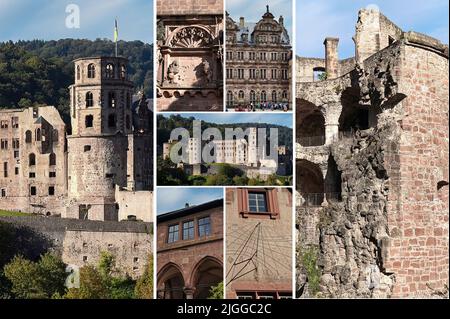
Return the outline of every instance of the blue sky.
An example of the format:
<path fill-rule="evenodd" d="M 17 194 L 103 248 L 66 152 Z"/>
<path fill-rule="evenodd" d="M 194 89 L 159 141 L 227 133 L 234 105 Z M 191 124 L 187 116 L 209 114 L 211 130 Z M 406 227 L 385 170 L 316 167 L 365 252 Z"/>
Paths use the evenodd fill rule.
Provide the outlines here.
<path fill-rule="evenodd" d="M 157 215 L 164 213 L 184 208 L 186 203 L 189 203 L 189 205 L 198 205 L 210 201 L 217 199 L 223 198 L 223 188 L 189 188 L 177 187 L 175 188 L 158 188 L 157 193 Z"/>
<path fill-rule="evenodd" d="M 56 40 L 64 38 L 79 38 L 95 40 L 97 38 L 106 38 L 113 39 L 114 20 L 117 15 L 119 22 L 119 39 L 126 40 L 140 40 L 147 43 L 153 43 L 153 0 L 147 0 L 29 0 L 0 0 L 0 41 L 41 39 L 48 40 Z M 67 4 L 77 4 L 80 9 L 80 29 L 66 29 L 65 21 L 67 16 L 66 9 Z"/>
<path fill-rule="evenodd" d="M 235 22 L 239 22 L 239 17 L 243 16 L 247 22 L 258 22 L 266 11 L 266 5 L 269 5 L 269 10 L 275 17 L 277 20 L 281 14 L 284 18 L 284 23 L 292 42 L 292 7 L 293 5 L 292 0 L 267 0 L 263 1 L 245 0 L 226 0 L 226 10 L 235 21 Z"/>
<path fill-rule="evenodd" d="M 267 123 L 285 126 L 291 128 L 292 128 L 292 113 L 257 113 L 182 113 L 184 114 L 176 113 L 171 113 L 173 114 L 177 114 L 187 118 L 192 116 L 197 119 L 208 122 L 220 124 L 225 124 L 232 123 L 230 124 L 245 123 L 253 122 L 260 123 Z M 172 114 L 161 114 L 167 118 Z"/>
<path fill-rule="evenodd" d="M 308 57 L 324 57 L 324 49 L 323 42 L 326 36 L 339 37 L 339 57 L 344 58 L 354 56 L 354 44 L 352 38 L 355 32 L 355 26 L 359 9 L 372 5 L 378 6 L 383 14 L 405 31 L 415 31 L 427 34 L 436 38 L 445 43 L 449 43 L 449 0 L 331 0 L 296 0 L 296 55 Z"/>

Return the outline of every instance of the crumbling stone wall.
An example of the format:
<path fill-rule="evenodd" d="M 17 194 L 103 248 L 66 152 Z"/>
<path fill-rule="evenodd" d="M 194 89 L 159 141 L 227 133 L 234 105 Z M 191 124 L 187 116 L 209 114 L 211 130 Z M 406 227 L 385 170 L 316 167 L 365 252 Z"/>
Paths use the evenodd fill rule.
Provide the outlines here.
<path fill-rule="evenodd" d="M 297 89 L 297 99 L 313 104 L 326 118 L 330 108 L 334 108 L 331 118 L 339 117 L 351 107 L 367 111 L 369 130 L 354 129 L 350 134 L 342 134 L 341 119 L 339 123 L 339 135 L 321 148 L 327 148 L 341 174 L 341 201 L 326 202 L 315 213 L 302 207 L 297 208 L 298 241 L 297 288 L 305 296 L 309 296 L 310 275 L 301 261 L 301 253 L 307 246 L 317 247 L 316 269 L 320 274 L 319 295 L 331 297 L 430 297 L 448 295 L 448 60 L 448 48 L 435 39 L 413 32 L 404 33 L 378 13 L 368 22 L 378 24 L 377 35 L 390 36 L 389 43 L 379 42 L 380 37 L 365 37 L 365 41 L 373 40 L 371 46 L 384 44 L 382 49 L 371 52 L 349 73 L 337 79 L 312 83 L 299 83 Z M 311 147 L 299 147 L 296 156 L 323 165 L 324 159 L 318 156 Z M 368 32 L 369 26 L 364 26 L 366 15 L 359 23 L 358 32 Z M 317 224 L 316 232 L 307 227 L 313 222 Z"/>

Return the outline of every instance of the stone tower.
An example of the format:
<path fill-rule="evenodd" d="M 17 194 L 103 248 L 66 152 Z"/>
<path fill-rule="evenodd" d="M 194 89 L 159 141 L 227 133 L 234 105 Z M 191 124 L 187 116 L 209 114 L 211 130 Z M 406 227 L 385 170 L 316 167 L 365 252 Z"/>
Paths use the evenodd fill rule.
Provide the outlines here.
<path fill-rule="evenodd" d="M 132 102 L 133 84 L 127 79 L 127 59 L 120 57 L 94 57 L 92 58 L 83 58 L 75 60 L 75 84 L 70 87 L 71 103 L 70 110 L 71 114 L 72 134 L 68 136 L 68 194 L 67 217 L 74 218 L 100 220 L 117 220 L 118 212 L 115 197 L 116 186 L 123 188 L 133 184 L 134 174 L 128 174 L 128 167 L 134 168 L 129 152 L 133 151 L 129 144 L 133 134 L 133 117 Z"/>

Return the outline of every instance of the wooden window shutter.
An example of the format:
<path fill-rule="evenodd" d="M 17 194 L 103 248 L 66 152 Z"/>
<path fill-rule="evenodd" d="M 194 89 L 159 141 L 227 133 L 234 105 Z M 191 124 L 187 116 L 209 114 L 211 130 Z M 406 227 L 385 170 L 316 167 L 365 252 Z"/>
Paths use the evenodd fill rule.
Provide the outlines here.
<path fill-rule="evenodd" d="M 279 218 L 280 212 L 279 213 L 278 194 L 278 189 L 274 188 L 274 189 L 268 191 L 267 193 L 269 201 L 269 207 L 271 215 L 271 218 Z"/>

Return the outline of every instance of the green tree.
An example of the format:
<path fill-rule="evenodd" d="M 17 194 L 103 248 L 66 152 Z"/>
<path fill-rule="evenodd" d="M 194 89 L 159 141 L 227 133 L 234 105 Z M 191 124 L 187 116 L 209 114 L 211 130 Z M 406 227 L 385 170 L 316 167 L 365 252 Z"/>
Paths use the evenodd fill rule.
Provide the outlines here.
<path fill-rule="evenodd" d="M 136 298 L 143 299 L 152 299 L 153 297 L 153 257 L 154 256 L 150 255 L 144 272 L 142 276 L 137 280 L 135 290 L 135 294 Z"/>
<path fill-rule="evenodd" d="M 11 284 L 11 292 L 15 298 L 25 299 L 44 298 L 50 298 L 55 294 L 62 294 L 66 290 L 64 285 L 66 277 L 64 263 L 57 257 L 51 253 L 45 253 L 38 262 L 31 261 L 19 255 L 14 257 L 4 268 L 4 274 Z"/>
<path fill-rule="evenodd" d="M 128 276 L 116 275 L 116 259 L 114 255 L 108 252 L 102 252 L 97 267 L 91 266 L 85 266 L 80 269 L 80 288 L 71 288 L 64 297 L 68 299 L 130 299 L 135 298 L 135 281 Z"/>
<path fill-rule="evenodd" d="M 104 299 L 108 298 L 108 292 L 107 288 L 99 271 L 93 266 L 88 265 L 80 268 L 80 288 L 70 288 L 64 298 L 69 299 Z"/>
<path fill-rule="evenodd" d="M 210 299 L 223 299 L 224 295 L 224 286 L 222 281 L 215 286 L 211 287 L 210 292 L 210 296 L 207 298 Z"/>

